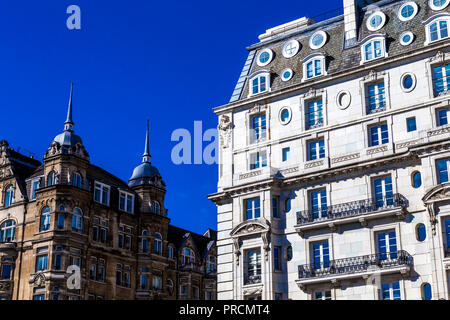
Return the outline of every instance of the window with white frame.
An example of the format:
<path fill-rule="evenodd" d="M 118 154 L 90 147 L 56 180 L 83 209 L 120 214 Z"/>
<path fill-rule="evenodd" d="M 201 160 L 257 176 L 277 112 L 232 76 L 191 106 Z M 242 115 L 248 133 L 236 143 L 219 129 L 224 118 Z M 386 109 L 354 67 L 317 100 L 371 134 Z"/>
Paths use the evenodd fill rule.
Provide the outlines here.
<path fill-rule="evenodd" d="M 34 200 L 36 199 L 36 191 L 39 189 L 40 185 L 40 180 L 35 180 L 31 182 L 31 199 Z"/>
<path fill-rule="evenodd" d="M 257 58 L 257 64 L 262 67 L 268 65 L 272 60 L 273 56 L 273 52 L 272 50 L 267 48 L 267 49 L 262 50 L 258 55 Z"/>
<path fill-rule="evenodd" d="M 249 96 L 254 95 L 270 91 L 270 74 L 268 73 L 261 73 L 257 75 L 250 79 L 250 91 Z"/>
<path fill-rule="evenodd" d="M 326 75 L 325 56 L 323 55 L 315 55 L 303 63 L 303 77 L 302 81 L 303 81 L 314 78 L 319 76 Z"/>
<path fill-rule="evenodd" d="M 450 0 L 429 0 L 429 5 L 431 9 L 435 11 L 442 10 L 448 6 L 450 2 Z"/>
<path fill-rule="evenodd" d="M 445 15 L 436 18 L 426 24 L 426 40 L 425 45 L 448 38 L 449 36 L 450 15 Z"/>
<path fill-rule="evenodd" d="M 245 220 L 249 220 L 256 219 L 260 217 L 260 198 L 258 197 L 256 198 L 248 199 L 244 201 L 245 207 Z"/>
<path fill-rule="evenodd" d="M 307 159 L 308 161 L 317 160 L 325 157 L 325 150 L 324 139 L 320 139 L 320 140 L 309 141 L 308 144 L 308 155 Z"/>
<path fill-rule="evenodd" d="M 316 50 L 314 49 L 318 49 L 324 46 L 327 40 L 327 34 L 323 31 L 316 31 L 311 37 L 309 41 L 309 45 L 311 49 Z"/>
<path fill-rule="evenodd" d="M 253 154 L 251 154 L 250 159 L 250 170 L 252 170 L 262 168 L 267 166 L 267 156 L 266 152 L 257 152 Z"/>
<path fill-rule="evenodd" d="M 244 269 L 245 274 L 244 279 L 244 284 L 253 284 L 261 282 L 261 254 L 260 249 L 253 249 L 245 252 L 245 265 Z"/>
<path fill-rule="evenodd" d="M 432 69 L 432 74 L 434 94 L 436 97 L 441 95 L 448 94 L 450 91 L 450 63 L 447 63 L 447 64 L 435 66 Z"/>
<path fill-rule="evenodd" d="M 290 58 L 294 56 L 299 52 L 300 48 L 300 43 L 296 40 L 290 40 L 284 44 L 282 49 L 282 53 L 285 58 Z"/>
<path fill-rule="evenodd" d="M 384 81 L 380 81 L 382 82 L 373 83 L 366 86 L 367 104 L 367 113 L 369 114 L 385 110 L 386 106 L 386 102 L 385 87 Z"/>
<path fill-rule="evenodd" d="M 313 296 L 314 300 L 330 300 L 332 299 L 331 295 L 331 291 L 329 290 L 325 290 L 323 291 L 316 291 Z"/>
<path fill-rule="evenodd" d="M 160 276 L 153 276 L 153 290 L 160 291 L 162 290 L 162 277 Z"/>
<path fill-rule="evenodd" d="M 110 193 L 110 187 L 104 184 L 99 182 L 95 182 L 94 193 L 94 200 L 99 203 L 101 203 L 105 205 L 109 205 Z"/>
<path fill-rule="evenodd" d="M 376 38 L 372 38 L 369 40 L 365 41 L 361 47 L 362 63 L 368 62 L 377 59 L 386 57 L 387 55 L 385 43 L 385 38 L 383 37 L 374 37 Z"/>
<path fill-rule="evenodd" d="M 437 175 L 439 185 L 440 184 L 448 182 L 450 179 L 449 175 L 450 159 L 441 159 L 436 161 Z"/>
<path fill-rule="evenodd" d="M 7 187 L 5 193 L 5 198 L 4 203 L 5 207 L 8 207 L 12 205 L 14 201 L 14 192 L 15 190 L 13 185 L 11 185 Z"/>
<path fill-rule="evenodd" d="M 385 25 L 386 20 L 386 16 L 382 11 L 378 11 L 373 13 L 368 17 L 366 25 L 369 31 L 376 31 L 380 29 Z"/>
<path fill-rule="evenodd" d="M 384 282 L 381 286 L 381 294 L 382 292 L 381 299 L 384 300 L 401 300 L 401 296 L 400 285 L 398 281 L 397 282 L 385 283 Z"/>
<path fill-rule="evenodd" d="M 251 137 L 251 142 L 257 142 L 265 140 L 267 136 L 266 115 L 264 114 L 259 114 L 261 115 L 256 115 L 251 118 L 251 129 L 250 127 L 251 133 L 250 131 Z"/>
<path fill-rule="evenodd" d="M 47 179 L 47 186 L 52 186 L 56 184 L 57 182 L 57 175 L 55 171 L 52 171 L 48 174 Z"/>
<path fill-rule="evenodd" d="M 418 7 L 416 3 L 411 1 L 405 3 L 399 8 L 398 13 L 398 18 L 402 21 L 408 21 L 414 18 L 416 15 L 418 11 Z"/>
<path fill-rule="evenodd" d="M 369 147 L 376 146 L 388 143 L 389 142 L 388 129 L 387 125 L 386 123 L 378 125 L 372 126 L 369 129 Z"/>
<path fill-rule="evenodd" d="M 120 191 L 119 194 L 119 209 L 126 212 L 131 213 L 135 212 L 134 211 L 134 195 L 131 194 L 123 191 Z"/>
<path fill-rule="evenodd" d="M 46 208 L 42 209 L 40 219 L 40 227 L 39 232 L 48 231 L 50 228 L 51 214 L 51 209 L 48 207 L 44 207 Z"/>
<path fill-rule="evenodd" d="M 10 219 L 1 224 L 0 229 L 0 242 L 3 243 L 7 243 L 11 242 L 15 240 L 16 226 L 16 221 Z"/>
<path fill-rule="evenodd" d="M 323 126 L 324 125 L 323 108 L 322 98 L 314 100 L 313 100 L 306 103 L 306 129 L 311 129 Z"/>

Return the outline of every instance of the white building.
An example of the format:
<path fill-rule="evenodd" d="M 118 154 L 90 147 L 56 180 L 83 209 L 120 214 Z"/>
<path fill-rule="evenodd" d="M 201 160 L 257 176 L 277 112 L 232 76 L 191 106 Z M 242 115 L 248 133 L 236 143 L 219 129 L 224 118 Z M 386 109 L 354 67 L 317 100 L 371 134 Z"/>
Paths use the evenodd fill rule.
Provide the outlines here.
<path fill-rule="evenodd" d="M 449 181 L 450 149 L 450 124 L 447 116 L 450 104 L 450 5 L 450 0 L 375 1 L 344 0 L 343 10 L 334 17 L 317 22 L 304 18 L 267 30 L 258 43 L 248 47 L 249 55 L 230 102 L 214 109 L 219 118 L 220 145 L 218 191 L 208 196 L 218 206 L 218 299 L 450 299 L 450 185 Z"/>

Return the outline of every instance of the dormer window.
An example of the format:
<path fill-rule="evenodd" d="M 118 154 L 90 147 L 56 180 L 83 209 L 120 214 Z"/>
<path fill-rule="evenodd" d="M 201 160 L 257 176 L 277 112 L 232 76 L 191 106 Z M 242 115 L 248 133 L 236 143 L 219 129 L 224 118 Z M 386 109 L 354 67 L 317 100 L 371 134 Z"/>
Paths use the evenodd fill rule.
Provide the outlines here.
<path fill-rule="evenodd" d="M 323 31 L 316 31 L 311 37 L 309 43 L 310 48 L 314 50 L 322 47 L 325 45 L 327 38 L 327 34 Z"/>
<path fill-rule="evenodd" d="M 106 185 L 99 182 L 95 182 L 94 199 L 96 202 L 101 203 L 105 205 L 109 205 L 110 193 L 110 187 Z"/>
<path fill-rule="evenodd" d="M 383 58 L 387 56 L 384 37 L 375 37 L 377 38 L 372 38 L 364 43 L 361 48 L 362 52 L 362 55 L 363 59 L 361 63 L 363 63 L 371 61 L 379 58 Z"/>
<path fill-rule="evenodd" d="M 445 8 L 449 5 L 450 1 L 450 0 L 429 0 L 429 5 L 432 10 L 437 11 L 441 10 Z"/>
<path fill-rule="evenodd" d="M 250 83 L 250 92 L 249 94 L 250 96 L 270 91 L 270 74 L 268 73 L 261 73 L 251 78 Z"/>
<path fill-rule="evenodd" d="M 273 53 L 271 49 L 264 49 L 264 50 L 260 52 L 257 58 L 257 64 L 262 67 L 267 65 L 271 62 L 273 57 Z"/>
<path fill-rule="evenodd" d="M 450 18 L 449 14 L 444 16 L 438 17 L 434 19 L 426 25 L 426 39 L 425 45 L 438 41 L 445 39 L 449 37 L 449 33 L 448 30 L 450 22 Z"/>
<path fill-rule="evenodd" d="M 302 81 L 303 81 L 314 78 L 319 76 L 326 75 L 325 60 L 325 56 L 323 55 L 316 55 L 311 58 L 307 60 L 303 63 L 303 77 Z"/>
<path fill-rule="evenodd" d="M 386 21 L 386 16 L 382 11 L 378 11 L 373 13 L 368 17 L 366 25 L 369 31 L 376 31 L 382 28 L 384 25 Z"/>
<path fill-rule="evenodd" d="M 123 191 L 120 191 L 119 194 L 119 209 L 126 212 L 131 213 L 135 212 L 134 211 L 134 195 L 131 194 Z"/>

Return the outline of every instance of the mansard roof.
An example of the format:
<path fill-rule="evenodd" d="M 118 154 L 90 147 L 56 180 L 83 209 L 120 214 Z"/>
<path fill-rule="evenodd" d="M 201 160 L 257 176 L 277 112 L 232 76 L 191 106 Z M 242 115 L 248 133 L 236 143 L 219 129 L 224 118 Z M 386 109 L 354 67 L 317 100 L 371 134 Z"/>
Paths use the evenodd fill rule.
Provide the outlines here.
<path fill-rule="evenodd" d="M 207 255 L 211 247 L 210 243 L 215 242 L 217 238 L 211 238 L 171 225 L 169 225 L 168 234 L 168 241 L 176 246 L 177 250 L 181 249 L 189 238 L 191 238 L 195 246 L 198 253 L 202 259 Z M 217 233 L 212 230 L 212 234 Z"/>

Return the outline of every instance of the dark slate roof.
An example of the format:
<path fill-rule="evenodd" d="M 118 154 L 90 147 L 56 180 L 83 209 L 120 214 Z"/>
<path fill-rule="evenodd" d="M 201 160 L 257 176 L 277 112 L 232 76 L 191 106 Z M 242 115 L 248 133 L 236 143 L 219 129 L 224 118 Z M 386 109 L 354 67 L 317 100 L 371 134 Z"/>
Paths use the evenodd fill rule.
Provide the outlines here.
<path fill-rule="evenodd" d="M 18 186 L 23 196 L 27 198 L 27 191 L 26 184 L 25 180 L 29 177 L 35 172 L 36 168 L 40 166 L 41 162 L 35 159 L 28 157 L 17 152 L 12 149 L 8 148 L 7 151 L 7 157 L 11 165 L 11 168 L 16 179 L 18 183 Z"/>
<path fill-rule="evenodd" d="M 95 165 L 90 164 L 87 171 L 88 178 L 97 180 L 97 181 L 106 183 L 107 184 L 124 189 L 129 189 L 129 188 L 126 182 L 117 177 L 103 169 Z M 132 192 L 131 189 L 130 192 Z"/>
<path fill-rule="evenodd" d="M 327 68 L 327 74 L 331 75 L 360 66 L 361 56 L 360 42 L 370 35 L 380 34 L 386 36 L 386 44 L 389 57 L 400 56 L 417 49 L 423 48 L 425 40 L 425 28 L 423 21 L 432 16 L 441 13 L 446 13 L 450 12 L 450 6 L 440 11 L 432 11 L 428 5 L 428 0 L 414 0 L 420 9 L 417 14 L 412 20 L 405 22 L 400 21 L 396 12 L 405 1 L 386 0 L 375 3 L 386 15 L 386 23 L 380 30 L 372 32 L 367 29 L 366 21 L 371 12 L 371 6 L 359 9 L 358 42 L 356 46 L 344 49 L 344 23 L 343 16 L 333 18 L 306 27 L 289 35 L 284 35 L 274 39 L 270 39 L 253 45 L 247 49 L 251 52 L 255 52 L 255 58 L 263 49 L 270 48 L 274 52 L 273 61 L 263 68 L 257 65 L 256 58 L 252 60 L 251 67 L 247 70 L 248 59 L 245 68 L 248 75 L 245 85 L 242 84 L 242 73 L 238 85 L 243 89 L 238 100 L 234 91 L 232 101 L 243 100 L 248 97 L 249 83 L 248 78 L 260 71 L 267 71 L 271 73 L 271 92 L 300 84 L 303 76 L 303 60 L 313 53 L 321 53 L 326 56 Z M 310 49 L 309 44 L 310 35 L 319 30 L 325 31 L 328 36 L 327 42 L 322 48 L 315 50 Z M 281 51 L 284 44 L 291 39 L 298 40 L 302 47 L 297 55 L 289 59 L 284 58 Z M 415 36 L 414 42 L 408 46 L 402 46 L 399 41 L 400 35 L 406 31 L 411 31 Z M 294 72 L 293 78 L 285 82 L 281 81 L 281 71 L 286 68 L 291 68 Z M 309 80 L 314 84 L 316 78 Z M 369 61 L 364 65 L 371 65 Z M 264 93 L 257 96 L 265 96 Z"/>
<path fill-rule="evenodd" d="M 181 249 L 188 238 L 191 237 L 199 254 L 202 259 L 206 256 L 210 248 L 211 247 L 207 245 L 212 241 L 216 240 L 201 235 L 175 226 L 169 225 L 168 234 L 168 241 L 176 246 L 177 250 Z"/>

